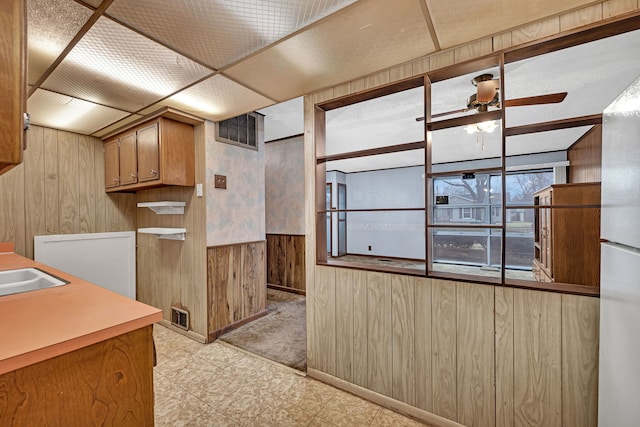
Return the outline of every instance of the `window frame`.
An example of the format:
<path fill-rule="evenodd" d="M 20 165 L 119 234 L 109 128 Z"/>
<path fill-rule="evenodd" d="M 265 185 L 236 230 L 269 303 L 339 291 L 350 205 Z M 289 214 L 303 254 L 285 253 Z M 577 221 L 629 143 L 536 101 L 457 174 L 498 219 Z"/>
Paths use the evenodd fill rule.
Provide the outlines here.
<path fill-rule="evenodd" d="M 414 270 L 329 261 L 321 256 L 327 252 L 322 249 L 322 235 L 326 235 L 326 230 L 322 230 L 326 213 L 322 206 L 325 202 L 323 190 L 320 202 L 316 196 L 316 224 L 317 264 L 405 274 L 423 277 L 441 278 L 484 283 L 497 283 L 507 286 L 548 290 L 556 292 L 586 295 L 599 295 L 599 286 L 589 286 L 566 283 L 545 283 L 505 278 L 507 223 L 508 212 L 517 209 L 541 209 L 533 204 L 529 205 L 507 204 L 505 191 L 501 191 L 500 226 L 492 224 L 494 209 L 499 207 L 490 205 L 488 224 L 469 224 L 463 228 L 499 229 L 502 247 L 499 280 L 488 280 L 483 277 L 440 273 L 429 270 L 432 263 L 432 252 L 429 248 L 433 241 L 433 229 L 442 228 L 441 224 L 434 222 L 434 201 L 432 180 L 443 173 L 433 172 L 431 163 L 432 133 L 436 130 L 454 126 L 460 126 L 486 120 L 500 120 L 501 139 L 502 143 L 499 169 L 491 167 L 491 171 L 499 171 L 501 188 L 505 189 L 508 170 L 506 163 L 506 139 L 510 136 L 566 128 L 602 124 L 602 114 L 570 118 L 555 122 L 534 123 L 515 127 L 505 127 L 505 109 L 497 110 L 435 122 L 431 120 L 431 84 L 446 79 L 497 66 L 500 72 L 500 94 L 504 94 L 504 66 L 509 63 L 631 31 L 640 30 L 640 16 L 611 20 L 604 24 L 584 30 L 576 30 L 513 48 L 508 48 L 484 57 L 429 72 L 423 75 L 403 80 L 367 91 L 319 103 L 314 106 L 314 116 L 316 151 L 316 189 L 325 184 L 326 161 L 395 152 L 419 148 L 425 148 L 425 198 L 426 256 L 424 273 Z M 325 140 L 324 129 L 326 111 L 416 87 L 424 83 L 425 98 L 425 137 L 423 141 L 328 156 L 324 155 Z M 453 171 L 446 174 L 470 172 L 484 172 L 480 169 L 468 171 Z M 591 208 L 595 206 L 574 205 L 578 208 Z M 333 213 L 350 211 L 332 209 Z M 552 211 L 556 207 L 546 207 Z"/>

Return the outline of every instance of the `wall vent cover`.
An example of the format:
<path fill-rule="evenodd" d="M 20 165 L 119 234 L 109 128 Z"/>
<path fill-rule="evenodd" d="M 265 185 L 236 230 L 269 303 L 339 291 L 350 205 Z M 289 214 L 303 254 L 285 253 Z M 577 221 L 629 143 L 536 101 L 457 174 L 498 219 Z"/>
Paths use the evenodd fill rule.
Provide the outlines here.
<path fill-rule="evenodd" d="M 254 113 L 249 113 L 225 120 L 216 123 L 216 140 L 258 150 L 258 116 Z"/>
<path fill-rule="evenodd" d="M 185 330 L 189 330 L 189 312 L 183 309 L 175 307 L 171 307 L 171 323 L 176 326 Z"/>

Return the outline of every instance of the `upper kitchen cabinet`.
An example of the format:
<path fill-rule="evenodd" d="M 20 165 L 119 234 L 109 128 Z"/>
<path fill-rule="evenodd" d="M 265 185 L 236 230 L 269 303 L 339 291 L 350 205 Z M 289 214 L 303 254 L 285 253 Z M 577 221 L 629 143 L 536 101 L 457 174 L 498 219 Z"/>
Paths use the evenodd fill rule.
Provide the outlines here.
<path fill-rule="evenodd" d="M 120 191 L 134 191 L 166 185 L 191 186 L 195 185 L 194 170 L 195 154 L 193 125 L 199 121 L 190 117 L 167 113 L 158 115 L 132 125 L 104 138 L 105 188 L 107 192 Z"/>
<path fill-rule="evenodd" d="M 26 109 L 26 5 L 24 0 L 0 1 L 0 61 L 2 68 L 0 75 L 0 120 L 0 175 L 14 166 L 22 162 L 22 154 L 24 147 L 24 113 Z"/>

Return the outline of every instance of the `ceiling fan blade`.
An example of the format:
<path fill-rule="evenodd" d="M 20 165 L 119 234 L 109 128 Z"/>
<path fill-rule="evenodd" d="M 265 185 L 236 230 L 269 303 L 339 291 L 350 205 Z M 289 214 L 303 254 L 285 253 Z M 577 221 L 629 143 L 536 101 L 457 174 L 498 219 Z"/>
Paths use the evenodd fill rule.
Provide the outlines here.
<path fill-rule="evenodd" d="M 559 103 L 563 101 L 567 96 L 567 92 L 559 92 L 561 93 L 556 93 L 536 96 L 506 100 L 504 102 L 504 107 L 523 106 L 535 105 L 548 104 Z"/>

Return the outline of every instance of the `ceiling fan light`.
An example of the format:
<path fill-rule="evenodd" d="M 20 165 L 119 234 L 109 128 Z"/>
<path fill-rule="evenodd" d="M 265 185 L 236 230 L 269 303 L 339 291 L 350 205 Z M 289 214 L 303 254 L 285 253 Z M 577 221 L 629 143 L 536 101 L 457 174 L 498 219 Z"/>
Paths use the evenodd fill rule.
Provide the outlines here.
<path fill-rule="evenodd" d="M 476 125 L 478 129 L 478 131 L 482 132 L 491 133 L 497 128 L 497 123 L 493 120 L 489 121 L 481 122 Z"/>

